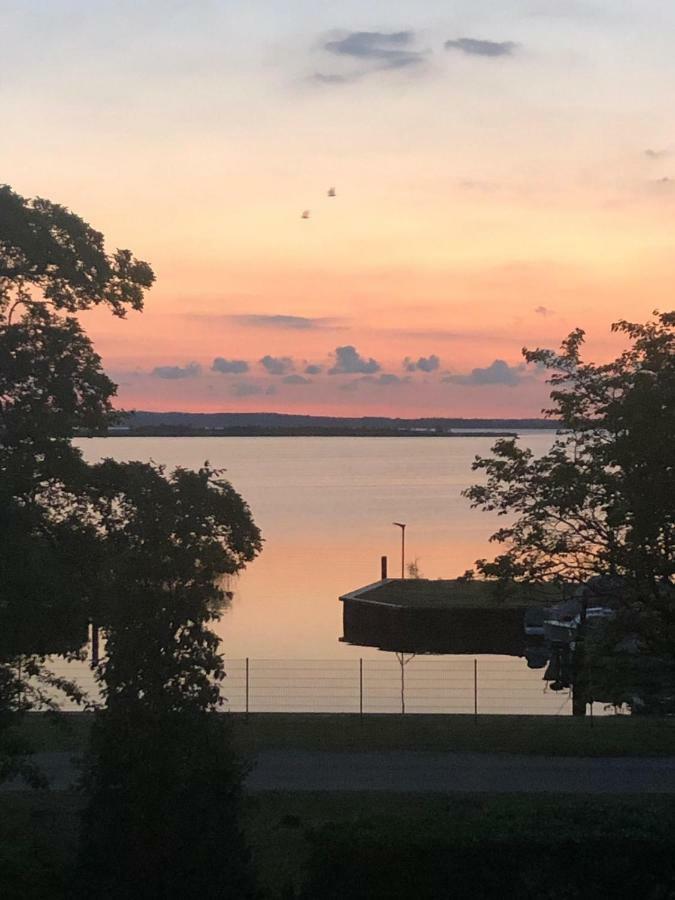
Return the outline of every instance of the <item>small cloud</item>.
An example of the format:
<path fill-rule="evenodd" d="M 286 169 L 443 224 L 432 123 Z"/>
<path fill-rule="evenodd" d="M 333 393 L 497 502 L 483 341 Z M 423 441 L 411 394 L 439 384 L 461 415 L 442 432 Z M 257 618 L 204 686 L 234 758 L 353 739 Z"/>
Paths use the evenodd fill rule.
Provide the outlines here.
<path fill-rule="evenodd" d="M 224 374 L 241 374 L 249 371 L 249 366 L 247 362 L 243 360 L 230 360 L 220 357 L 218 357 L 213 360 L 211 370 Z"/>
<path fill-rule="evenodd" d="M 293 370 L 294 366 L 293 360 L 289 357 L 274 357 L 267 355 L 258 361 L 269 374 L 278 376 L 287 374 Z"/>
<path fill-rule="evenodd" d="M 202 370 L 200 365 L 195 362 L 191 362 L 184 367 L 176 366 L 159 366 L 154 368 L 151 374 L 156 377 L 169 380 L 177 380 L 198 377 Z"/>
<path fill-rule="evenodd" d="M 361 31 L 344 34 L 340 37 L 326 41 L 322 45 L 326 52 L 357 64 L 356 68 L 346 72 L 316 72 L 312 77 L 315 82 L 326 84 L 336 84 L 354 82 L 374 72 L 399 70 L 417 67 L 424 63 L 428 57 L 426 52 L 414 49 L 415 32 L 409 30 L 396 32 Z"/>
<path fill-rule="evenodd" d="M 347 346 L 337 347 L 335 351 L 335 365 L 327 373 L 331 375 L 340 374 L 370 374 L 378 372 L 381 368 L 378 362 L 372 358 L 368 359 L 361 356 L 356 350 L 354 346 L 348 345 Z"/>
<path fill-rule="evenodd" d="M 489 40 L 470 38 L 460 38 L 452 40 L 445 41 L 445 49 L 451 51 L 455 50 L 468 55 L 494 58 L 499 57 L 512 56 L 516 50 L 518 46 L 515 42 L 509 41 L 498 42 Z"/>
<path fill-rule="evenodd" d="M 403 363 L 404 369 L 409 372 L 413 372 L 418 370 L 429 373 L 437 370 L 440 365 L 440 360 L 438 356 L 434 354 L 427 357 L 419 357 L 416 361 L 408 357 L 406 357 Z"/>
<path fill-rule="evenodd" d="M 419 64 L 424 60 L 425 54 L 419 51 L 409 49 L 414 41 L 414 32 L 410 31 L 390 32 L 353 32 L 338 40 L 327 41 L 324 45 L 324 49 L 331 53 L 376 63 L 376 68 L 393 69 Z"/>
<path fill-rule="evenodd" d="M 544 317 L 546 317 L 554 314 L 554 310 L 553 310 L 542 305 L 538 305 L 534 310 L 535 313 Z"/>
<path fill-rule="evenodd" d="M 358 79 L 358 75 L 353 75 L 351 76 L 317 72 L 312 75 L 310 80 L 316 83 L 329 85 L 342 84 L 346 84 Z"/>
<path fill-rule="evenodd" d="M 670 155 L 670 151 L 667 149 L 658 150 L 650 149 L 646 149 L 644 152 L 644 156 L 652 160 L 656 160 L 664 158 Z"/>
<path fill-rule="evenodd" d="M 253 382 L 243 381 L 239 381 L 232 385 L 231 391 L 234 396 L 241 397 L 259 395 L 265 393 L 264 389 L 259 385 Z"/>
<path fill-rule="evenodd" d="M 465 178 L 459 182 L 461 188 L 470 191 L 482 192 L 486 193 L 500 190 L 500 184 L 486 180 Z"/>
<path fill-rule="evenodd" d="M 326 317 L 308 317 L 292 315 L 243 314 L 228 316 L 228 319 L 241 325 L 252 327 L 279 329 L 306 330 L 321 329 L 335 327 L 337 320 Z"/>
<path fill-rule="evenodd" d="M 322 371 L 322 366 L 315 364 L 308 364 L 305 368 L 305 374 L 312 375 L 319 375 Z"/>
<path fill-rule="evenodd" d="M 529 377 L 526 373 L 526 367 L 524 363 L 514 366 L 510 366 L 503 360 L 497 359 L 486 368 L 475 368 L 467 375 L 446 375 L 442 378 L 443 382 L 456 384 L 481 386 L 488 385 L 498 385 L 515 386 Z"/>
<path fill-rule="evenodd" d="M 286 384 L 297 385 L 303 385 L 312 384 L 311 380 L 299 374 L 291 374 L 286 376 L 282 379 L 282 383 Z"/>

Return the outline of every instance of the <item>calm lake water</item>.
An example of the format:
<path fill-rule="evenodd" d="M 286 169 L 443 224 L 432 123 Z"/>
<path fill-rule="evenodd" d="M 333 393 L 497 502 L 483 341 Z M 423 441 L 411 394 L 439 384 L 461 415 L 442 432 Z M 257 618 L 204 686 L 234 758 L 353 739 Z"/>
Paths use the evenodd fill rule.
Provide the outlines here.
<path fill-rule="evenodd" d="M 488 540 L 497 518 L 471 508 L 460 492 L 476 479 L 470 468 L 475 455 L 488 453 L 492 438 L 196 438 L 117 438 L 81 440 L 80 445 L 88 461 L 109 457 L 119 460 L 133 459 L 194 468 L 208 460 L 212 466 L 226 469 L 228 479 L 247 501 L 266 542 L 261 556 L 237 579 L 232 607 L 224 616 L 220 629 L 227 655 L 239 657 L 324 658 L 376 655 L 378 651 L 346 646 L 337 640 L 342 635 L 340 594 L 380 579 L 380 556 L 388 555 L 390 576 L 397 577 L 400 571 L 400 530 L 391 524 L 395 521 L 406 522 L 407 560 L 417 559 L 423 577 L 454 577 L 473 565 L 475 559 L 495 552 Z M 552 432 L 529 432 L 520 439 L 539 452 L 551 445 Z"/>
<path fill-rule="evenodd" d="M 226 469 L 229 480 L 248 502 L 265 541 L 262 555 L 235 581 L 235 598 L 217 627 L 228 659 L 232 690 L 241 691 L 244 657 L 250 657 L 261 680 L 255 684 L 279 686 L 282 659 L 296 691 L 306 689 L 310 696 L 320 676 L 348 694 L 345 708 L 353 709 L 355 676 L 359 658 L 388 685 L 381 693 L 396 704 L 397 662 L 392 654 L 342 643 L 342 609 L 338 595 L 380 579 L 380 557 L 387 554 L 392 577 L 400 572 L 400 532 L 392 522 L 407 522 L 407 561 L 416 560 L 424 578 L 455 577 L 474 564 L 475 559 L 495 553 L 488 541 L 497 524 L 497 518 L 469 507 L 460 492 L 476 479 L 470 468 L 476 454 L 487 454 L 495 438 L 117 438 L 81 440 L 80 445 L 88 461 L 109 457 L 119 460 L 151 460 L 169 466 L 199 467 L 206 459 L 215 467 Z M 558 711 L 566 699 L 558 695 L 543 695 L 542 671 L 529 671 L 524 660 L 505 657 L 481 658 L 481 703 L 484 711 Z M 462 710 L 473 702 L 470 679 L 473 659 L 457 657 L 424 658 L 409 668 L 409 679 L 454 678 L 462 687 Z M 554 432 L 522 432 L 521 441 L 538 453 L 549 449 Z M 298 708 L 298 697 L 268 694 L 261 694 L 259 708 Z M 528 696 L 527 710 L 513 695 L 522 689 Z"/>

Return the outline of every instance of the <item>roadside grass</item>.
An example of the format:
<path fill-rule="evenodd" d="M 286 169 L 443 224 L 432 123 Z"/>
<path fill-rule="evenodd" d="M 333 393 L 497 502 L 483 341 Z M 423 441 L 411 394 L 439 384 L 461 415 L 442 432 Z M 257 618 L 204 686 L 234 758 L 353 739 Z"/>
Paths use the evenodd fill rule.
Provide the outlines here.
<path fill-rule="evenodd" d="M 478 716 L 404 715 L 365 715 L 362 721 L 358 715 L 255 713 L 246 718 L 243 714 L 230 714 L 235 744 L 246 755 L 269 749 L 292 749 L 338 751 L 379 750 L 425 750 L 533 754 L 557 756 L 675 756 L 675 718 L 612 716 L 577 718 L 566 716 Z M 26 716 L 21 731 L 37 751 L 81 751 L 86 748 L 92 715 L 85 713 L 65 713 L 55 718 L 44 714 L 33 713 Z"/>
<path fill-rule="evenodd" d="M 675 825 L 675 809 L 670 796 L 644 795 L 617 798 L 558 795 L 481 795 L 453 794 L 443 796 L 422 794 L 275 792 L 254 795 L 247 802 L 247 828 L 264 897 L 292 896 L 304 884 L 314 836 L 321 831 L 328 834 L 346 831 L 364 835 L 369 842 L 406 844 L 408 840 L 436 840 L 459 845 L 531 843 L 551 851 L 562 843 L 605 838 L 663 841 L 671 839 Z"/>
<path fill-rule="evenodd" d="M 664 841 L 675 831 L 675 808 L 671 797 L 655 795 L 613 798 L 560 795 L 428 795 L 424 794 L 271 792 L 245 798 L 245 824 L 264 898 L 291 896 L 303 886 L 315 835 L 352 830 L 371 842 L 444 841 L 452 845 L 527 842 L 550 850 L 564 842 L 607 838 Z M 80 812 L 85 797 L 75 792 L 28 792 L 0 794 L 0 887 L 12 874 L 17 893 L 3 889 L 3 899 L 47 896 L 57 898 L 73 896 Z"/>
<path fill-rule="evenodd" d="M 470 716 L 412 715 L 369 715 L 360 720 L 358 715 L 295 714 L 291 715 L 257 713 L 249 717 L 233 716 L 235 740 L 243 752 L 251 753 L 265 749 L 290 749 L 344 751 L 373 750 L 423 750 L 535 754 L 558 756 L 675 756 L 675 719 L 659 719 L 619 716 L 587 718 L 527 716 Z"/>

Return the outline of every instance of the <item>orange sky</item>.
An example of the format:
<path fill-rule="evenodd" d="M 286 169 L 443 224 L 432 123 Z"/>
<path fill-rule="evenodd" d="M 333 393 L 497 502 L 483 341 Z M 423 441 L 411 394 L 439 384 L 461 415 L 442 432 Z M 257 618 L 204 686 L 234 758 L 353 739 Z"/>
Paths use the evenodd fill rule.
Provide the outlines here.
<path fill-rule="evenodd" d="M 208 3 L 55 0 L 48 4 L 7 3 L 2 10 L 8 55 L 0 93 L 3 109 L 2 179 L 26 196 L 40 195 L 64 203 L 105 233 L 110 246 L 128 247 L 155 267 L 158 279 L 143 313 L 119 322 L 99 310 L 83 317 L 125 406 L 148 409 L 265 410 L 351 414 L 536 415 L 547 397 L 540 379 L 520 368 L 521 346 L 556 345 L 573 326 L 588 329 L 590 354 L 605 357 L 616 347 L 608 327 L 618 317 L 645 319 L 655 307 L 672 307 L 675 143 L 666 115 L 675 85 L 675 65 L 667 35 L 675 24 L 675 11 L 654 0 L 636 6 L 612 3 L 459 2 L 450 13 L 443 2 L 344 3 L 337 9 L 300 0 L 288 4 Z M 219 357 L 248 371 L 213 371 Z M 407 371 L 403 361 L 423 358 L 428 370 Z M 32 65 L 21 63 L 29 39 Z"/>

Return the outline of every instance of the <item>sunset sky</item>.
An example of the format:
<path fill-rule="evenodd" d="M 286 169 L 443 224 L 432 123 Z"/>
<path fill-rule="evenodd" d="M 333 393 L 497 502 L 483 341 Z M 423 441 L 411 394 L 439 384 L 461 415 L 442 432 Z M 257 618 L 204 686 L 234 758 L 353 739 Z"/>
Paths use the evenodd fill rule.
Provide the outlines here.
<path fill-rule="evenodd" d="M 0 179 L 25 196 L 42 196 L 64 203 L 104 233 L 111 248 L 128 247 L 152 264 L 158 278 L 143 312 L 119 322 L 101 310 L 82 316 L 109 373 L 118 383 L 121 406 L 159 410 L 255 410 L 355 415 L 537 415 L 547 396 L 541 376 L 521 366 L 521 347 L 554 346 L 576 325 L 587 329 L 589 355 L 605 358 L 618 347 L 608 328 L 616 318 L 645 319 L 654 308 L 671 309 L 675 270 L 675 129 L 673 125 L 675 4 L 667 0 L 435 0 L 327 3 L 311 0 L 0 0 L 2 134 Z"/>

